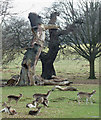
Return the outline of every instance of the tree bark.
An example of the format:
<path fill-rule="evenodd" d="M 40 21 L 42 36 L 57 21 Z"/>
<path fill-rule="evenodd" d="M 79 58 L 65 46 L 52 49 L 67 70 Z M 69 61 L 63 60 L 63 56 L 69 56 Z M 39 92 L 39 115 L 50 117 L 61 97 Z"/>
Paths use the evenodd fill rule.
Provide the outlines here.
<path fill-rule="evenodd" d="M 57 29 L 50 29 L 49 32 L 50 37 L 49 46 L 48 44 L 49 51 L 46 53 L 42 52 L 40 56 L 40 59 L 42 63 L 42 72 L 41 77 L 45 79 L 51 79 L 53 74 L 54 75 L 56 76 L 56 74 L 53 63 L 54 63 L 55 60 L 59 50 L 59 39 L 58 41 L 59 38 L 57 32 L 58 34 Z M 58 17 L 59 13 L 55 12 L 51 14 L 49 24 L 55 25 L 56 19 L 57 21 L 57 15 Z"/>
<path fill-rule="evenodd" d="M 95 70 L 94 65 L 95 59 L 90 59 L 89 64 L 90 62 L 90 74 L 89 79 L 96 79 L 95 74 Z"/>
<path fill-rule="evenodd" d="M 57 26 L 53 24 L 53 25 L 51 24 L 47 26 L 46 27 L 43 23 L 42 25 L 41 19 L 42 18 L 38 15 L 34 13 L 30 13 L 28 18 L 29 18 L 31 24 L 33 35 L 34 33 L 34 37 L 30 44 L 29 48 L 28 48 L 26 53 L 25 54 L 24 59 L 23 57 L 22 67 L 20 75 L 20 79 L 18 83 L 18 85 L 36 85 L 34 78 L 35 72 L 35 67 L 37 63 L 39 57 L 42 50 L 45 38 L 45 30 L 48 29 L 56 29 L 56 31 L 59 26 Z M 48 70 L 52 68 L 54 71 L 53 63 L 48 62 L 50 63 L 48 65 L 50 66 Z M 54 62 L 54 60 L 50 58 L 50 61 Z M 49 72 L 51 71 L 47 71 L 47 74 L 51 73 Z M 44 68 L 48 68 L 47 67 L 43 67 L 43 72 L 44 70 Z M 45 65 L 44 61 L 42 64 Z M 48 56 L 51 55 L 50 53 Z"/>
<path fill-rule="evenodd" d="M 44 55 L 44 53 L 42 53 L 41 52 L 40 59 L 42 63 L 42 72 L 41 77 L 45 79 L 51 79 L 53 74 L 54 75 L 56 76 L 56 74 L 53 63 L 54 63 L 54 60 L 51 59 L 53 56 L 49 55 L 52 57 L 50 58 L 49 56 L 48 58 L 48 54 Z"/>
<path fill-rule="evenodd" d="M 55 60 L 59 50 L 59 44 L 58 37 L 56 33 L 57 33 L 57 30 L 51 30 L 49 31 L 50 35 L 49 49 L 48 53 L 44 53 L 42 52 L 40 56 L 40 59 L 42 63 L 42 72 L 41 77 L 45 79 L 51 79 L 53 74 L 54 75 L 56 76 L 56 74 L 53 63 L 54 63 Z"/>
<path fill-rule="evenodd" d="M 34 82 L 33 76 L 35 73 L 35 67 L 34 67 L 37 61 L 36 62 L 36 57 L 38 57 L 41 46 L 37 44 L 36 45 L 35 43 L 33 48 L 28 48 L 25 54 L 22 62 L 22 66 L 20 74 L 20 78 L 17 84 L 18 85 L 22 86 L 31 85 L 35 85 L 35 80 Z"/>

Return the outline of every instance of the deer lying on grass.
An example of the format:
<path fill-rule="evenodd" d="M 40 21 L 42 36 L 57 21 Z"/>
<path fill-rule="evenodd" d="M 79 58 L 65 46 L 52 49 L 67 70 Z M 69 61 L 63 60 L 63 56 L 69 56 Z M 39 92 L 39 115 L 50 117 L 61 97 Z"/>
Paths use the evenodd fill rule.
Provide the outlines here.
<path fill-rule="evenodd" d="M 7 104 L 5 102 L 2 106 L 6 107 L 0 111 L 0 112 L 4 112 L 10 114 L 8 115 L 13 115 L 17 114 L 16 110 L 11 108 L 11 106 L 7 106 Z"/>
<path fill-rule="evenodd" d="M 25 106 L 28 108 L 36 108 L 37 104 L 36 106 L 36 102 L 33 101 L 32 103 L 29 103 Z"/>
<path fill-rule="evenodd" d="M 39 97 L 42 97 L 46 99 L 48 99 L 49 96 L 52 91 L 53 90 L 49 90 L 46 94 L 37 93 L 32 96 L 36 99 Z"/>
<path fill-rule="evenodd" d="M 18 95 L 20 96 L 10 95 L 8 97 L 8 103 L 12 102 L 11 101 L 11 100 L 15 100 L 17 105 L 18 100 L 22 97 L 22 94 Z"/>
<path fill-rule="evenodd" d="M 80 99 L 85 98 L 86 98 L 86 105 L 88 102 L 89 99 L 92 105 L 93 103 L 91 99 L 91 97 L 94 96 L 92 95 L 96 93 L 96 90 L 94 90 L 90 93 L 84 92 L 80 92 L 77 94 L 78 100 L 79 105 L 80 103 Z"/>
<path fill-rule="evenodd" d="M 62 91 L 78 91 L 76 88 L 72 87 L 64 87 L 64 88 L 60 86 L 54 86 L 56 87 L 52 88 L 53 92 L 55 89 L 58 89 Z"/>
<path fill-rule="evenodd" d="M 29 111 L 29 115 L 37 115 L 40 111 L 41 107 L 38 107 L 38 110 L 34 111 L 36 110 L 31 110 Z"/>

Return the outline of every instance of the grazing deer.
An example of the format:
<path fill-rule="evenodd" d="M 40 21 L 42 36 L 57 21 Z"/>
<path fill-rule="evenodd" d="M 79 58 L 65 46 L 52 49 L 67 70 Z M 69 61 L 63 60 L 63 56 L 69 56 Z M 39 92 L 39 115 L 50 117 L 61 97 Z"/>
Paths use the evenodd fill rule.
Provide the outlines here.
<path fill-rule="evenodd" d="M 34 100 L 32 104 L 37 106 L 35 107 L 37 108 L 39 104 L 42 104 L 47 107 L 49 103 L 48 99 L 47 99 L 43 97 L 40 97 L 36 98 L 35 102 Z"/>
<path fill-rule="evenodd" d="M 31 108 L 38 108 L 39 104 L 42 104 L 47 107 L 49 103 L 49 101 L 45 98 L 41 97 L 37 97 L 39 98 L 35 98 L 37 99 L 35 100 L 31 103 L 28 103 L 26 106 L 26 107 Z"/>
<path fill-rule="evenodd" d="M 42 97 L 46 99 L 48 99 L 49 96 L 52 90 L 50 90 L 45 94 L 37 93 L 32 96 L 36 99 L 39 97 Z"/>
<path fill-rule="evenodd" d="M 29 115 L 37 115 L 40 111 L 41 107 L 39 107 L 38 110 L 34 111 L 36 110 L 31 110 L 29 111 Z"/>
<path fill-rule="evenodd" d="M 96 90 L 94 90 L 90 93 L 84 92 L 79 92 L 77 95 L 79 100 L 78 101 L 79 105 L 80 103 L 80 99 L 85 98 L 86 98 L 86 105 L 88 102 L 88 98 L 90 101 L 92 105 L 93 103 L 91 99 L 91 97 L 94 96 L 92 95 L 96 93 Z"/>
<path fill-rule="evenodd" d="M 6 107 L 0 111 L 0 112 L 4 112 L 10 114 L 8 115 L 13 115 L 17 114 L 16 110 L 11 108 L 11 106 L 7 106 L 7 104 L 5 102 L 2 106 Z"/>
<path fill-rule="evenodd" d="M 22 97 L 22 94 L 18 95 L 20 96 L 10 95 L 8 97 L 8 101 L 10 104 L 11 100 L 15 100 L 17 105 L 18 100 Z"/>

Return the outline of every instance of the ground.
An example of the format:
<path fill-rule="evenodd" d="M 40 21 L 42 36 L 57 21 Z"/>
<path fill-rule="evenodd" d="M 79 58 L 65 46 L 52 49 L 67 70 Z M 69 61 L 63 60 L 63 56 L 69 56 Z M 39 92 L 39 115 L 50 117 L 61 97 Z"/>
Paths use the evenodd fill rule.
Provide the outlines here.
<path fill-rule="evenodd" d="M 99 62 L 98 58 L 95 62 L 95 71 L 97 79 L 92 80 L 88 79 L 89 75 L 89 66 L 88 62 L 81 58 L 79 59 L 70 58 L 72 59 L 59 60 L 57 59 L 54 64 L 56 70 L 57 76 L 58 76 L 62 78 L 67 78 L 68 80 L 73 82 L 72 86 L 77 88 L 79 91 L 61 91 L 57 90 L 53 91 L 49 97 L 49 106 L 48 108 L 42 107 L 41 112 L 36 116 L 32 116 L 28 115 L 28 113 L 30 109 L 26 108 L 26 104 L 31 102 L 33 101 L 33 97 L 32 97 L 34 93 L 45 93 L 49 90 L 53 88 L 55 86 L 36 86 L 16 87 L 3 87 L 2 90 L 2 102 L 7 102 L 7 96 L 11 94 L 19 95 L 20 92 L 21 94 L 22 92 L 23 96 L 16 106 L 15 100 L 14 102 L 13 100 L 12 103 L 10 105 L 17 110 L 18 114 L 13 116 L 3 113 L 2 116 L 3 118 L 7 117 L 5 118 L 98 118 L 99 116 L 99 103 L 100 105 L 99 98 Z M 3 73 L 3 78 L 4 82 L 9 79 L 12 76 L 20 73 L 21 66 L 19 65 L 22 63 L 18 61 L 20 60 L 17 60 L 19 64 L 18 65 L 16 61 L 16 65 L 11 63 L 11 64 L 4 66 L 1 70 Z M 93 98 L 93 104 L 91 105 L 90 103 L 86 105 L 85 101 L 83 102 L 79 105 L 77 101 L 77 93 L 80 91 L 91 92 L 93 91 L 91 90 L 95 90 L 97 91 L 92 98 Z M 39 60 L 36 70 L 36 74 L 41 74 L 41 63 Z"/>

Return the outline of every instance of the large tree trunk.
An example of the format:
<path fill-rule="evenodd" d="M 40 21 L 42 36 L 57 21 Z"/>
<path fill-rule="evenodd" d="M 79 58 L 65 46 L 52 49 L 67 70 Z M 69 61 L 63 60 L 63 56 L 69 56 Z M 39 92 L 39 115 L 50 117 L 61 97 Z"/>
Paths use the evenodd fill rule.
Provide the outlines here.
<path fill-rule="evenodd" d="M 36 45 L 35 43 L 33 48 L 28 48 L 25 54 L 22 62 L 22 66 L 20 74 L 20 79 L 17 84 L 18 85 L 22 86 L 29 85 L 35 85 L 35 81 L 33 80 L 33 76 L 35 73 L 35 65 L 37 61 L 35 60 L 37 60 L 36 57 L 38 57 L 41 46 L 37 44 Z"/>
<path fill-rule="evenodd" d="M 53 63 L 54 63 L 55 60 L 59 50 L 59 44 L 58 37 L 56 33 L 57 33 L 57 30 L 51 30 L 49 31 L 50 35 L 49 49 L 48 53 L 41 53 L 40 57 L 42 64 L 42 72 L 41 76 L 45 79 L 51 79 L 52 77 L 52 75 L 56 75 L 56 74 Z"/>
<path fill-rule="evenodd" d="M 43 47 L 44 42 L 45 38 L 45 30 L 48 29 L 56 29 L 59 27 L 55 25 L 51 25 L 51 24 L 47 26 L 43 25 L 41 21 L 41 17 L 38 15 L 34 13 L 30 13 L 28 19 L 29 17 L 29 19 L 31 23 L 32 31 L 34 35 L 34 39 L 32 41 L 30 46 L 27 50 L 23 59 L 21 72 L 20 75 L 20 80 L 18 81 L 18 85 L 35 85 L 34 74 L 35 76 L 35 67 L 37 63 L 39 57 L 42 49 Z M 51 61 L 54 62 L 54 60 Z M 45 64 L 44 62 L 43 64 Z"/>
<path fill-rule="evenodd" d="M 44 61 L 40 61 L 42 62 L 42 72 L 41 77 L 45 79 L 51 79 L 52 75 L 55 75 L 56 77 L 56 73 L 53 65 L 53 60 L 52 62 L 50 58 L 50 62 L 48 59 Z"/>
<path fill-rule="evenodd" d="M 53 63 L 54 63 L 55 60 L 59 50 L 59 42 L 58 38 L 59 38 L 57 33 L 57 29 L 52 29 L 50 30 L 49 31 L 50 36 L 49 47 L 48 45 L 49 50 L 48 53 L 46 53 L 42 52 L 40 56 L 40 59 L 42 63 L 42 72 L 41 76 L 45 79 L 51 79 L 52 77 L 52 75 L 56 75 L 56 74 Z M 49 24 L 55 25 L 56 20 L 58 15 L 59 15 L 59 14 L 55 12 L 51 14 Z"/>
<path fill-rule="evenodd" d="M 89 64 L 90 62 L 90 74 L 89 79 L 96 79 L 95 75 L 95 71 L 94 64 L 95 59 L 90 59 Z"/>
<path fill-rule="evenodd" d="M 56 49 L 52 51 L 52 50 L 51 48 L 47 54 L 46 52 L 46 54 L 42 52 L 40 56 L 40 57 L 42 64 L 42 72 L 41 77 L 45 79 L 51 79 L 53 74 L 54 75 L 56 76 L 56 74 L 53 63 L 54 63 L 56 57 L 58 52 L 58 49 Z M 58 46 L 57 45 L 57 47 L 58 47 Z"/>

